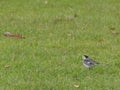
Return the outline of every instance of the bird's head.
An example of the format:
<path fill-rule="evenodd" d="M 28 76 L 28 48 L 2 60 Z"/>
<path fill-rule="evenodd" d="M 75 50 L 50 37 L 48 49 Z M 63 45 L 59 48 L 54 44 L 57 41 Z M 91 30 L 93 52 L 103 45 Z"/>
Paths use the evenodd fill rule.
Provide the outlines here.
<path fill-rule="evenodd" d="M 87 55 L 83 55 L 82 59 L 83 57 L 83 60 L 89 57 Z"/>

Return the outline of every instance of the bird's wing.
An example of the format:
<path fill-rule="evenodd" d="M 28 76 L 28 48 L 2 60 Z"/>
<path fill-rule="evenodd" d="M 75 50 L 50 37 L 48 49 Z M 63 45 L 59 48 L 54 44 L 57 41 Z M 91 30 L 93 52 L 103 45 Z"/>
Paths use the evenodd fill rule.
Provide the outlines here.
<path fill-rule="evenodd" d="M 94 64 L 99 64 L 99 63 L 91 59 L 90 58 L 90 62 Z"/>
<path fill-rule="evenodd" d="M 83 61 L 85 62 L 84 63 L 91 66 L 94 65 L 93 61 L 87 59 Z"/>

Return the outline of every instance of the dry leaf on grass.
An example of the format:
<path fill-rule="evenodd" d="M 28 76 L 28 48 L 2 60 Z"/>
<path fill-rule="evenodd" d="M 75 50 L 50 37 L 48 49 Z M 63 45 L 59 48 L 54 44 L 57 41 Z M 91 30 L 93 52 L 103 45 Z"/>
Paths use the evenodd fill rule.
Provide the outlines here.
<path fill-rule="evenodd" d="M 74 87 L 77 88 L 80 86 L 78 84 L 74 84 Z"/>
<path fill-rule="evenodd" d="M 119 35 L 120 33 L 120 32 L 114 31 L 110 32 L 115 35 Z"/>
<path fill-rule="evenodd" d="M 11 37 L 19 39 L 26 38 L 22 36 L 23 35 L 13 34 L 9 32 L 6 32 L 5 31 L 4 36 Z"/>
<path fill-rule="evenodd" d="M 8 68 L 10 67 L 10 65 L 6 65 L 3 67 Z"/>

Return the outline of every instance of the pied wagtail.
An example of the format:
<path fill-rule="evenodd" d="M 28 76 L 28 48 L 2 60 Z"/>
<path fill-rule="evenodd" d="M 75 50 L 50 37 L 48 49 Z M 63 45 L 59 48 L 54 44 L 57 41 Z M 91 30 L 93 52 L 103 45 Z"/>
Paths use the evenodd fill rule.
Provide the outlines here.
<path fill-rule="evenodd" d="M 84 55 L 83 55 L 82 59 L 83 57 L 83 65 L 88 68 L 90 69 L 92 67 L 98 64 L 99 64 L 99 63 L 90 58 L 88 57 L 90 56 Z"/>

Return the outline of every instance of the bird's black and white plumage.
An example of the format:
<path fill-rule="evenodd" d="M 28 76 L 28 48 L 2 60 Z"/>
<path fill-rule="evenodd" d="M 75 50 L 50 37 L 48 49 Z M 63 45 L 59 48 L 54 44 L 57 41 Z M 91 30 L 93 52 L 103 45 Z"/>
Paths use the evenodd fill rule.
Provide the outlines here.
<path fill-rule="evenodd" d="M 99 64 L 99 63 L 93 60 L 86 55 L 83 55 L 82 59 L 83 57 L 83 65 L 88 68 L 90 69 L 91 67 L 96 65 Z"/>

